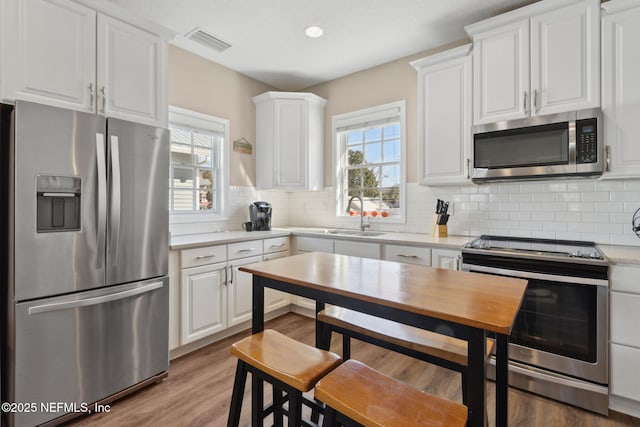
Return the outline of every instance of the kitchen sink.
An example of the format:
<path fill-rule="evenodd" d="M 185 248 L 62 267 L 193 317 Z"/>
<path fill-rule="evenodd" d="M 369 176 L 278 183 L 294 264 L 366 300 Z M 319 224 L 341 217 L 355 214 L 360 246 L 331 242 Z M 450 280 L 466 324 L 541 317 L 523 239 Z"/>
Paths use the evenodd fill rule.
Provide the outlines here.
<path fill-rule="evenodd" d="M 368 231 L 353 230 L 335 229 L 329 229 L 325 230 L 325 234 L 339 235 L 352 236 L 377 236 L 385 234 L 384 232 Z"/>

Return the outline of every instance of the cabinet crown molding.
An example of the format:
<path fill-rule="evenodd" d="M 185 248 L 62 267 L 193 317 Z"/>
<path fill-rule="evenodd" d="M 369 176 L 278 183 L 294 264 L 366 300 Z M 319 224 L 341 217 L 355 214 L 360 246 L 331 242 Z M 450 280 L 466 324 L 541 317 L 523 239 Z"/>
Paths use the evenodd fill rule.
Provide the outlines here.
<path fill-rule="evenodd" d="M 290 99 L 305 100 L 314 101 L 324 105 L 327 103 L 327 100 L 323 98 L 312 93 L 298 92 L 288 92 L 270 91 L 253 97 L 254 103 L 259 103 L 267 100 L 278 99 Z"/>
<path fill-rule="evenodd" d="M 473 38 L 474 35 L 480 33 L 505 25 L 520 21 L 529 19 L 537 15 L 564 7 L 569 5 L 583 3 L 595 3 L 599 8 L 600 0 L 544 0 L 537 2 L 481 21 L 465 26 L 464 28 L 468 36 Z"/>
<path fill-rule="evenodd" d="M 443 62 L 450 60 L 467 56 L 471 52 L 473 44 L 469 43 L 462 46 L 438 53 L 422 58 L 415 60 L 410 62 L 410 65 L 417 70 L 426 67 Z"/>
<path fill-rule="evenodd" d="M 102 0 L 72 0 L 74 2 L 90 8 L 96 11 L 133 25 L 143 30 L 147 31 L 168 41 L 173 40 L 177 33 L 173 30 L 135 14 L 129 10 L 110 2 Z"/>
<path fill-rule="evenodd" d="M 605 15 L 617 13 L 627 10 L 636 8 L 640 7 L 640 1 L 636 0 L 610 0 L 601 4 L 601 9 Z"/>

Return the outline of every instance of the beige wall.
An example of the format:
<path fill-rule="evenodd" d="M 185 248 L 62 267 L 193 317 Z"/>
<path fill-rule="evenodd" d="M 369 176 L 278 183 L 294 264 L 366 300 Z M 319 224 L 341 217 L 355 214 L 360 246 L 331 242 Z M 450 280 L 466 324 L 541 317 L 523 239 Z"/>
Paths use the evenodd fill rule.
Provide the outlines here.
<path fill-rule="evenodd" d="M 304 92 L 311 92 L 328 100 L 325 113 L 325 186 L 333 186 L 333 155 L 332 151 L 333 139 L 331 132 L 331 126 L 332 116 L 357 110 L 393 102 L 405 100 L 406 104 L 407 182 L 417 182 L 418 178 L 417 111 L 417 72 L 408 62 L 460 45 L 469 41 L 460 41 L 454 43 L 407 57 L 308 88 Z"/>
<path fill-rule="evenodd" d="M 251 97 L 273 89 L 273 88 L 230 69 L 169 44 L 168 59 L 168 94 L 169 104 L 175 106 L 230 120 L 230 150 L 232 141 L 243 137 L 254 145 L 254 154 L 250 155 L 230 151 L 230 186 L 255 186 L 255 108 Z"/>

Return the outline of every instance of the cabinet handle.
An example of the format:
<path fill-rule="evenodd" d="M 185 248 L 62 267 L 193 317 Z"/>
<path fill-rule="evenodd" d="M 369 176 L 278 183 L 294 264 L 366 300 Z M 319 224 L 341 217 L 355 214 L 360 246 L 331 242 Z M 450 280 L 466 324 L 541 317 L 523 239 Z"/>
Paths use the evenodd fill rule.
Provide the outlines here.
<path fill-rule="evenodd" d="M 225 273 L 224 286 L 227 286 L 228 280 L 228 269 L 226 268 L 224 268 Z"/>
<path fill-rule="evenodd" d="M 251 249 L 242 249 L 237 252 L 239 253 L 244 253 L 253 252 L 257 249 L 253 248 L 249 248 Z"/>
<path fill-rule="evenodd" d="M 279 244 L 273 244 L 269 247 L 272 248 L 277 248 L 285 246 L 285 243 L 281 243 Z"/>
<path fill-rule="evenodd" d="M 538 92 L 536 88 L 534 91 L 533 97 L 534 109 L 534 114 L 537 114 L 538 110 L 538 101 L 537 103 L 538 97 Z"/>
<path fill-rule="evenodd" d="M 229 283 L 232 284 L 233 284 L 234 280 L 234 270 L 233 265 L 231 265 L 229 266 L 230 274 L 230 279 Z"/>
<path fill-rule="evenodd" d="M 611 154 L 610 153 L 610 145 L 606 145 L 605 148 L 605 157 L 606 164 L 605 171 L 608 172 L 610 171 Z"/>
<path fill-rule="evenodd" d="M 524 113 L 526 114 L 528 112 L 527 105 L 527 91 L 524 91 L 524 97 L 523 95 L 524 100 L 523 103 Z"/>
<path fill-rule="evenodd" d="M 467 175 L 467 179 L 470 179 L 470 174 L 471 162 L 470 158 L 467 158 L 466 161 Z"/>
<path fill-rule="evenodd" d="M 93 109 L 95 93 L 94 92 L 94 87 L 93 83 L 91 83 L 89 84 L 90 98 L 90 108 Z"/>
<path fill-rule="evenodd" d="M 453 270 L 461 270 L 461 262 L 462 260 L 461 255 L 458 255 L 454 257 L 453 262 Z"/>
<path fill-rule="evenodd" d="M 102 86 L 100 90 L 102 95 L 102 113 L 105 113 L 106 103 L 106 87 L 104 86 Z"/>
<path fill-rule="evenodd" d="M 213 258 L 217 255 L 200 255 L 202 256 L 198 256 L 194 259 L 199 260 L 201 260 Z"/>
<path fill-rule="evenodd" d="M 414 259 L 418 259 L 418 256 L 414 255 L 398 254 L 397 255 L 398 257 L 405 258 Z"/>

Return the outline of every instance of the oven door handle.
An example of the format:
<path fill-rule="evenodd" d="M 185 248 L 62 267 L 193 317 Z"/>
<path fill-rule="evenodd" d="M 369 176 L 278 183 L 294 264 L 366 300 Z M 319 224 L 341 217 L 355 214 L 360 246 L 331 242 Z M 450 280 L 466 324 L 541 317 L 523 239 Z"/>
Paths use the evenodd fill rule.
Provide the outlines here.
<path fill-rule="evenodd" d="M 492 274 L 511 277 L 523 278 L 575 284 L 602 286 L 608 287 L 608 281 L 609 280 L 568 276 L 555 275 L 538 273 L 513 270 L 491 267 L 468 264 L 463 264 L 463 270 L 466 271 Z"/>

